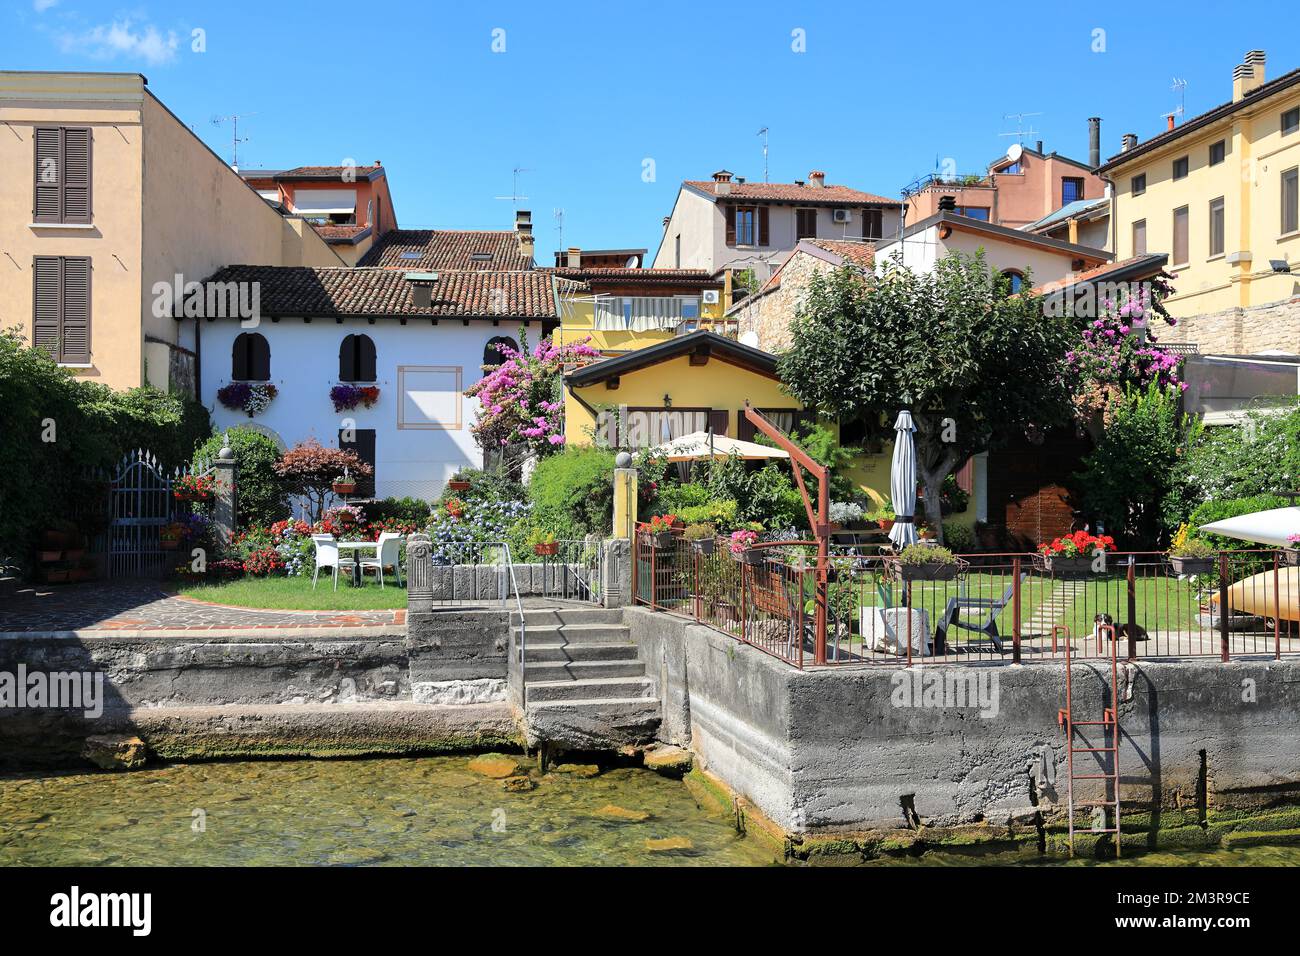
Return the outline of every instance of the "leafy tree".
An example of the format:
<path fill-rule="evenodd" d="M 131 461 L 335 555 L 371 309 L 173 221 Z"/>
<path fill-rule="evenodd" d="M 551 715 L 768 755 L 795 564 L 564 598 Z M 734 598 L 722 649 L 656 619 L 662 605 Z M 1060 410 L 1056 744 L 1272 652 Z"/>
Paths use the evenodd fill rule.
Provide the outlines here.
<path fill-rule="evenodd" d="M 897 409 L 910 408 L 914 423 L 917 460 L 927 522 L 936 529 L 942 526 L 942 490 L 945 478 L 966 459 L 1018 435 L 1064 423 L 1070 414 L 1063 359 L 1075 336 L 1068 317 L 1045 314 L 1040 298 L 1027 291 L 1011 296 L 1008 279 L 995 272 L 980 254 L 953 254 L 939 260 L 931 272 L 919 274 L 891 260 L 866 276 L 849 267 L 813 277 L 807 301 L 793 322 L 793 346 L 780 358 L 779 373 L 791 394 L 818 412 L 844 420 L 862 415 L 877 429 L 891 434 Z"/>
<path fill-rule="evenodd" d="M 286 517 L 290 508 L 285 482 L 275 468 L 280 456 L 279 448 L 273 439 L 253 429 L 237 427 L 228 431 L 230 446 L 237 462 L 236 521 L 239 528 L 270 524 Z M 193 457 L 194 463 L 214 460 L 225 443 L 225 434 L 215 434 L 196 449 Z"/>
<path fill-rule="evenodd" d="M 346 469 L 351 476 L 359 478 L 368 477 L 373 471 L 354 451 L 321 446 L 315 439 L 309 439 L 286 451 L 274 465 L 275 473 L 285 480 L 285 490 L 301 497 L 311 522 L 319 521 L 324 512 L 326 499 L 331 493 L 331 485 L 334 479 L 342 475 Z"/>

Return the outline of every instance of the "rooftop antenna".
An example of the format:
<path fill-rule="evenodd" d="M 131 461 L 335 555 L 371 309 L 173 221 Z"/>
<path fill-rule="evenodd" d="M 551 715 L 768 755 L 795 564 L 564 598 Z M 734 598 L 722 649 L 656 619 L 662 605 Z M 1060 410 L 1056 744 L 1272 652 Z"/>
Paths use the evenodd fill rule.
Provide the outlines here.
<path fill-rule="evenodd" d="M 1188 83 L 1185 79 L 1174 77 L 1172 80 L 1171 90 L 1178 94 L 1180 101 L 1178 106 L 1172 115 L 1181 118 L 1185 113 L 1185 91 Z"/>
<path fill-rule="evenodd" d="M 1014 119 L 1017 123 L 1017 131 L 1013 133 L 1009 132 L 998 133 L 999 137 L 1015 136 L 1019 144 L 1023 146 L 1025 136 L 1031 136 L 1036 135 L 1037 131 L 1033 129 L 1032 123 L 1028 129 L 1024 129 L 1024 120 L 1029 117 L 1043 115 L 1043 112 L 1022 112 L 1016 113 L 1004 114 L 1003 119 L 1008 120 Z"/>
<path fill-rule="evenodd" d="M 762 137 L 763 145 L 764 171 L 764 183 L 769 183 L 768 160 L 768 140 L 769 128 L 765 126 L 760 129 L 756 135 Z"/>
<path fill-rule="evenodd" d="M 563 238 L 563 221 L 565 213 L 563 208 L 557 207 L 553 209 L 553 216 L 556 222 L 556 229 L 558 234 L 557 243 L 557 248 L 564 251 Z"/>
<path fill-rule="evenodd" d="M 239 119 L 258 114 L 254 113 L 234 114 L 223 116 L 213 116 L 211 121 L 214 126 L 219 127 L 229 121 L 232 125 L 232 154 L 230 166 L 238 172 L 238 145 L 242 142 L 248 142 L 247 137 L 241 139 L 238 134 L 238 123 Z"/>
<path fill-rule="evenodd" d="M 530 197 L 519 195 L 518 190 L 518 179 L 520 174 L 534 170 L 515 166 L 512 171 L 513 177 L 512 194 L 508 196 L 496 196 L 495 199 L 500 200 L 508 200 L 512 201 L 515 211 L 518 212 L 518 204 L 520 200 L 526 200 Z"/>

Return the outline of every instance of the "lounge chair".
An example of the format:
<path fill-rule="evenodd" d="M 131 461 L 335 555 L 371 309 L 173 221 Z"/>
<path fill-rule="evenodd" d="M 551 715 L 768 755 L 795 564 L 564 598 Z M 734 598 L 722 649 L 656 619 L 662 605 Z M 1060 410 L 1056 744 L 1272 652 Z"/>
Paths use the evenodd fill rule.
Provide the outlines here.
<path fill-rule="evenodd" d="M 1003 650 L 1002 637 L 998 629 L 998 619 L 1008 604 L 1012 602 L 1016 586 L 1013 581 L 999 598 L 982 598 L 959 595 L 949 599 L 944 613 L 936 628 L 935 649 L 939 654 L 947 650 L 946 634 L 950 626 L 981 635 L 995 647 L 999 653 Z M 962 612 L 971 610 L 984 612 L 982 621 L 974 622 L 962 620 Z M 1028 578 L 1028 572 L 1022 572 L 1020 576 L 1021 585 Z"/>

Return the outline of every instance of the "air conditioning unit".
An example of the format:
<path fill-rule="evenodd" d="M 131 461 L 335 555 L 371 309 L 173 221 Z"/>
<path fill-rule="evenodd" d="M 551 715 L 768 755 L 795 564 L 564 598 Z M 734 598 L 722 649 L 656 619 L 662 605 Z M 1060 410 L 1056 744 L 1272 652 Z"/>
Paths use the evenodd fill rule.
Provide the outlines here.
<path fill-rule="evenodd" d="M 719 301 L 719 291 L 715 289 L 703 290 L 702 299 L 704 304 L 717 304 Z"/>
<path fill-rule="evenodd" d="M 833 210 L 833 222 L 844 224 L 851 222 L 851 211 L 843 208 L 838 208 Z"/>

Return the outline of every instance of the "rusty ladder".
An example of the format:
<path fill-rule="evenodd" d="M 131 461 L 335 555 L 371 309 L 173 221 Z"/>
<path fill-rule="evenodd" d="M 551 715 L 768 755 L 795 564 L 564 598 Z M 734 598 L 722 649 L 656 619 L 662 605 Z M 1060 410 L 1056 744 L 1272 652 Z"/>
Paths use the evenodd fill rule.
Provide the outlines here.
<path fill-rule="evenodd" d="M 1109 637 L 1111 674 L 1110 691 L 1110 706 L 1104 707 L 1101 720 L 1076 720 L 1073 713 L 1072 662 L 1072 643 L 1068 627 L 1058 626 L 1053 629 L 1053 645 L 1058 632 L 1064 632 L 1066 693 L 1065 707 L 1058 711 L 1058 726 L 1064 731 L 1067 747 L 1067 792 L 1069 853 L 1073 858 L 1075 847 L 1075 812 L 1077 807 L 1112 808 L 1113 826 L 1093 827 L 1091 832 L 1113 834 L 1116 857 L 1121 856 L 1119 747 L 1121 738 L 1118 711 L 1119 691 L 1117 653 L 1118 637 L 1114 625 L 1102 625 L 1097 628 L 1098 652 L 1102 650 L 1101 643 Z M 1105 780 L 1106 794 L 1102 799 L 1075 802 L 1074 785 L 1075 780 Z M 1105 767 L 1105 755 L 1109 754 L 1109 769 L 1101 773 L 1075 773 L 1074 758 L 1076 754 L 1091 754 Z M 1101 742 L 1082 739 L 1084 743 L 1102 743 L 1102 746 L 1076 746 L 1076 727 L 1096 727 L 1101 729 Z"/>

